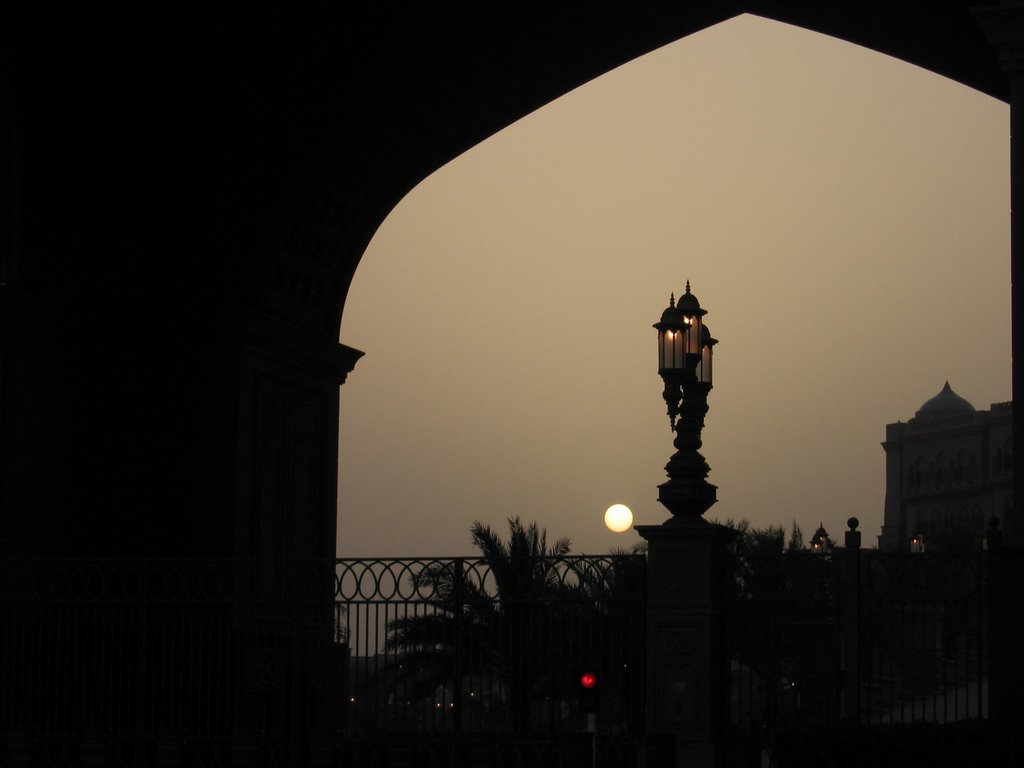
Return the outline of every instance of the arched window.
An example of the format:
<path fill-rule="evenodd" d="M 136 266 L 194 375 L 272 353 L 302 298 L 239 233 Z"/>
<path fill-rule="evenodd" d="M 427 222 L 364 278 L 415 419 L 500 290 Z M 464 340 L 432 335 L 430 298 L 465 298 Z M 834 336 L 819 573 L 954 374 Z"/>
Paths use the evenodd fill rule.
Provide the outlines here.
<path fill-rule="evenodd" d="M 948 477 L 946 469 L 946 459 L 944 453 L 940 452 L 935 460 L 934 471 L 934 489 L 940 489 L 945 487 L 948 481 Z"/>

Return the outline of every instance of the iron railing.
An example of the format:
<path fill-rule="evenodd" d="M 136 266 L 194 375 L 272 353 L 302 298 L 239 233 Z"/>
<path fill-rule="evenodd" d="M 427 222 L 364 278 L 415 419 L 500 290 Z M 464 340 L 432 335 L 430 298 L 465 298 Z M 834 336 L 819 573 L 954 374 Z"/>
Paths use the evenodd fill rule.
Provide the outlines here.
<path fill-rule="evenodd" d="M 553 734 L 585 731 L 586 720 L 577 703 L 578 675 L 585 670 L 598 674 L 602 700 L 598 731 L 611 736 L 638 736 L 642 731 L 643 692 L 645 560 L 641 557 L 585 557 L 579 556 L 493 563 L 481 558 L 453 558 L 442 560 L 339 560 L 337 568 L 337 634 L 351 651 L 344 732 L 358 734 L 375 732 Z"/>
<path fill-rule="evenodd" d="M 988 554 L 980 552 L 964 555 L 901 553 L 838 549 L 823 557 L 805 551 L 750 557 L 736 563 L 730 610 L 732 666 L 732 724 L 737 735 L 756 736 L 768 742 L 782 729 L 843 721 L 870 724 L 953 721 L 988 717 L 988 592 L 986 583 Z"/>
<path fill-rule="evenodd" d="M 277 744 L 279 749 L 300 750 L 300 740 L 329 732 L 344 664 L 332 639 L 332 563 L 193 560 L 61 561 L 5 561 L 0 564 L 0 725 L 10 765 L 148 764 L 171 754 L 188 752 L 197 765 L 226 760 L 223 750 L 235 751 L 237 764 L 254 743 Z"/>
<path fill-rule="evenodd" d="M 736 563 L 728 609 L 731 649 L 731 717 L 735 731 L 751 735 L 772 733 L 796 723 L 808 722 L 825 723 L 836 718 L 838 679 L 837 568 L 832 560 L 798 552 L 749 558 Z"/>
<path fill-rule="evenodd" d="M 572 764 L 597 750 L 602 765 L 632 765 L 643 736 L 647 559 L 634 556 L 543 558 L 493 563 L 481 558 L 339 560 L 322 562 L 174 561 L 3 561 L 0 573 L 0 764 L 29 766 L 142 765 L 530 765 L 545 761 Z M 794 553 L 735 560 L 729 607 L 733 739 L 765 744 L 786 728 L 846 721 L 867 724 L 988 718 L 991 554 L 935 555 L 836 549 L 827 556 Z M 577 696 L 577 675 L 595 671 L 602 689 L 600 712 L 588 718 Z"/>
<path fill-rule="evenodd" d="M 863 560 L 862 637 L 859 714 L 862 720 L 873 723 L 902 723 L 918 721 L 948 722 L 988 716 L 988 620 L 986 556 L 981 553 L 970 555 L 897 554 L 870 552 Z"/>
<path fill-rule="evenodd" d="M 603 766 L 632 764 L 642 723 L 644 559 L 571 557 L 491 564 L 479 559 L 296 561 L 4 561 L 0 571 L 0 764 L 29 766 L 142 765 L 463 765 L 534 765 L 537 757 L 570 765 L 593 751 L 594 739 L 573 700 L 572 676 L 584 665 L 597 671 L 605 693 L 598 729 Z"/>

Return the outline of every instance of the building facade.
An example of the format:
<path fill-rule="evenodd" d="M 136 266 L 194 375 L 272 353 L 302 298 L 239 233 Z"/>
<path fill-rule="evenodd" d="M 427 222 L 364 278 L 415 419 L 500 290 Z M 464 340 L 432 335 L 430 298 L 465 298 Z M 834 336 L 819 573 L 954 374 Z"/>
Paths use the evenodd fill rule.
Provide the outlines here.
<path fill-rule="evenodd" d="M 994 516 L 1002 521 L 1012 512 L 1012 403 L 993 403 L 989 410 L 978 410 L 969 402 L 955 393 L 947 382 L 941 392 L 924 403 L 911 420 L 886 425 L 886 438 L 882 445 L 886 455 L 886 488 L 884 518 L 878 548 L 890 551 L 910 550 L 911 540 L 928 551 L 960 551 L 981 546 L 988 520 Z"/>

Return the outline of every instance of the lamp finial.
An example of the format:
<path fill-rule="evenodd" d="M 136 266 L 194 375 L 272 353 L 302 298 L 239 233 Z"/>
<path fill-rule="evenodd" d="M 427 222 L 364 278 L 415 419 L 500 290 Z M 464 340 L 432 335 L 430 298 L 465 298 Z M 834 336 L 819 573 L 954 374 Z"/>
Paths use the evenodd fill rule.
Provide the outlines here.
<path fill-rule="evenodd" d="M 675 306 L 674 293 L 673 291 L 670 295 L 670 307 L 674 307 Z"/>
<path fill-rule="evenodd" d="M 688 295 L 690 292 L 690 283 L 688 279 L 686 282 L 686 286 L 685 291 Z"/>

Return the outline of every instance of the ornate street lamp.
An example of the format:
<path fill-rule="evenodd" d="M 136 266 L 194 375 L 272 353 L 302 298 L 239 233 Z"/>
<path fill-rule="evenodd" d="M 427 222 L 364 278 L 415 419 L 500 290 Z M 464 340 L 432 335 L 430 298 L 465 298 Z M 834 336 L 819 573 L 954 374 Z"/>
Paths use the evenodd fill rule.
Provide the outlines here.
<path fill-rule="evenodd" d="M 910 540 L 910 551 L 913 553 L 925 553 L 925 543 L 923 535 L 920 533 L 915 533 Z"/>
<path fill-rule="evenodd" d="M 716 500 L 716 487 L 706 481 L 710 467 L 699 452 L 704 418 L 708 410 L 707 398 L 712 385 L 712 348 L 716 344 L 703 320 L 706 310 L 702 309 L 688 282 L 677 304 L 673 295 L 659 322 L 652 326 L 658 330 L 659 373 L 664 383 L 663 393 L 671 428 L 676 434 L 674 441 L 676 452 L 665 466 L 669 481 L 659 486 L 659 500 L 673 515 L 671 522 L 703 520 L 702 515 Z"/>
<path fill-rule="evenodd" d="M 716 342 L 703 322 L 706 314 L 687 285 L 677 304 L 673 295 L 658 324 L 658 364 L 676 450 L 666 465 L 668 480 L 659 486 L 659 500 L 671 513 L 670 519 L 659 525 L 637 525 L 634 530 L 648 543 L 647 576 L 650 597 L 646 608 L 647 664 L 646 724 L 648 732 L 669 735 L 675 741 L 676 764 L 725 765 L 724 737 L 729 717 L 729 661 L 724 604 L 729 573 L 727 547 L 737 533 L 732 529 L 706 521 L 702 515 L 716 502 L 716 487 L 707 482 L 709 467 L 699 451 L 712 380 L 712 351 Z"/>

